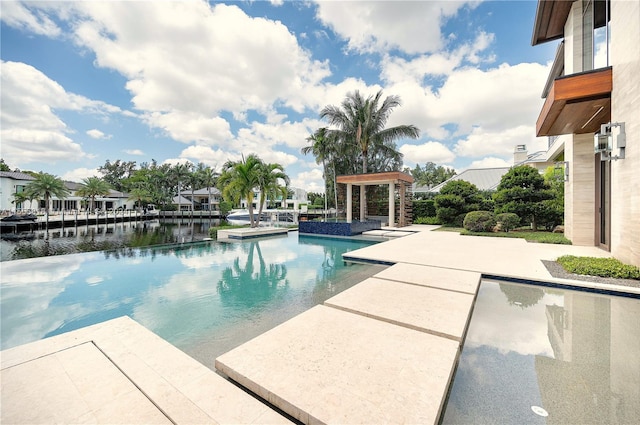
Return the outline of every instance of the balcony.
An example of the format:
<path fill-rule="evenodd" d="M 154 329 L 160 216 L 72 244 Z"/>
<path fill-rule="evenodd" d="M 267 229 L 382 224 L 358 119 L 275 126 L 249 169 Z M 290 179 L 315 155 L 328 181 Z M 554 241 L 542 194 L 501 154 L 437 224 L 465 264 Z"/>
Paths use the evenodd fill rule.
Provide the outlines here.
<path fill-rule="evenodd" d="M 536 124 L 536 133 L 537 137 L 546 136 L 555 136 L 563 134 L 576 134 L 593 133 L 599 130 L 601 124 L 610 121 L 611 111 L 612 68 L 608 67 L 591 71 L 560 77 L 554 80 Z"/>

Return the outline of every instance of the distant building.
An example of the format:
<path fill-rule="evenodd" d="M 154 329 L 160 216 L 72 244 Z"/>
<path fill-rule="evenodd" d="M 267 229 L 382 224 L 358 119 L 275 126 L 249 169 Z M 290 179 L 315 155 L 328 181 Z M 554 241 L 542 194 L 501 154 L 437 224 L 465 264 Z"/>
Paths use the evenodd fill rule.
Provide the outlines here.
<path fill-rule="evenodd" d="M 480 191 L 486 191 L 495 190 L 501 180 L 502 176 L 509 171 L 510 167 L 501 167 L 497 168 L 468 169 L 429 189 L 425 190 L 418 186 L 413 189 L 414 196 L 417 193 L 439 193 L 441 188 L 450 181 L 457 181 L 459 180 L 466 181 L 475 185 Z"/>
<path fill-rule="evenodd" d="M 34 177 L 28 174 L 20 172 L 0 171 L 0 211 L 8 211 L 12 210 L 16 211 L 24 209 L 37 209 L 37 201 L 30 202 L 30 201 L 20 204 L 15 205 L 13 195 L 22 192 L 27 184 L 34 180 Z"/>

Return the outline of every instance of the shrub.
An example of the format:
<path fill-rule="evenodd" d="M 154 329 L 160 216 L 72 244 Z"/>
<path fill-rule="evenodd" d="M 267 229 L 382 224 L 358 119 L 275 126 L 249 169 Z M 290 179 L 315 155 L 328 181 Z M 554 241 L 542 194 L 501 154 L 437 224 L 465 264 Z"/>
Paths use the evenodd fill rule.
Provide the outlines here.
<path fill-rule="evenodd" d="M 462 197 L 450 194 L 448 195 L 438 195 L 435 200 L 436 212 L 436 216 L 443 224 L 453 224 L 457 216 L 463 211 L 464 205 L 464 201 Z"/>
<path fill-rule="evenodd" d="M 413 212 L 414 217 L 418 218 L 425 217 L 435 217 L 436 215 L 435 201 L 432 198 L 427 200 L 413 200 L 412 204 Z"/>
<path fill-rule="evenodd" d="M 542 225 L 546 230 L 551 231 L 558 225 L 563 224 L 564 212 L 564 205 L 556 199 L 549 199 L 541 202 L 538 212 L 538 224 Z"/>
<path fill-rule="evenodd" d="M 473 211 L 468 213 L 467 213 L 464 219 L 463 225 L 466 230 L 474 232 L 491 232 L 496 224 L 496 220 L 492 212 L 486 211 Z"/>
<path fill-rule="evenodd" d="M 568 255 L 557 258 L 557 262 L 568 272 L 583 275 L 640 280 L 640 267 L 625 264 L 614 258 L 577 257 Z"/>
<path fill-rule="evenodd" d="M 438 218 L 436 217 L 419 217 L 412 222 L 415 224 L 438 225 L 442 224 Z"/>
<path fill-rule="evenodd" d="M 519 216 L 514 213 L 502 213 L 497 215 L 496 216 L 496 221 L 500 226 L 502 231 L 507 232 L 514 229 L 519 226 L 521 221 Z"/>

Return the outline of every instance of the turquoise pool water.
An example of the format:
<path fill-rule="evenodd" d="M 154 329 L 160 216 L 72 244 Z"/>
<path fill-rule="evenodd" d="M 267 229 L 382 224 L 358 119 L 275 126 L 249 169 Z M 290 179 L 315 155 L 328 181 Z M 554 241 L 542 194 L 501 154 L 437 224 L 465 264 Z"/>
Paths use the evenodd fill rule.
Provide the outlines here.
<path fill-rule="evenodd" d="M 1 263 L 1 348 L 5 349 L 121 316 L 127 315 L 210 367 L 216 356 L 246 341 L 379 271 L 381 267 L 356 264 L 344 265 L 341 254 L 369 245 L 373 242 L 300 236 L 294 231 L 287 236 L 234 243 L 205 242 L 156 248 L 134 249 L 75 254 L 13 261 Z"/>
<path fill-rule="evenodd" d="M 640 299 L 572 290 L 498 281 L 483 280 L 480 289 L 441 424 L 637 424 L 640 414 Z"/>

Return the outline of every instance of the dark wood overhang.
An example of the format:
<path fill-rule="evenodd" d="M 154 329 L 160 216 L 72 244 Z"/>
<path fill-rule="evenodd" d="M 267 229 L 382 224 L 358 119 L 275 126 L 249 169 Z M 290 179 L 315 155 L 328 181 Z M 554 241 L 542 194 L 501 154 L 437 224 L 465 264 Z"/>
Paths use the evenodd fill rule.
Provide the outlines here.
<path fill-rule="evenodd" d="M 534 27 L 531 44 L 534 46 L 546 42 L 558 39 L 563 38 L 564 34 L 564 27 L 570 12 L 572 5 L 575 0 L 539 0 L 537 6 L 534 24 Z"/>
<path fill-rule="evenodd" d="M 356 185 L 373 185 L 395 183 L 405 182 L 408 183 L 413 183 L 414 179 L 411 175 L 401 172 L 394 171 L 392 172 L 370 173 L 365 174 L 345 175 L 337 176 L 337 183 L 347 184 L 350 183 Z"/>
<path fill-rule="evenodd" d="M 612 67 L 590 71 L 561 77 L 555 79 L 544 104 L 536 125 L 536 133 L 537 137 L 546 136 L 552 136 L 564 134 L 576 134 L 593 133 L 599 130 L 601 124 L 610 121 L 611 113 Z"/>

